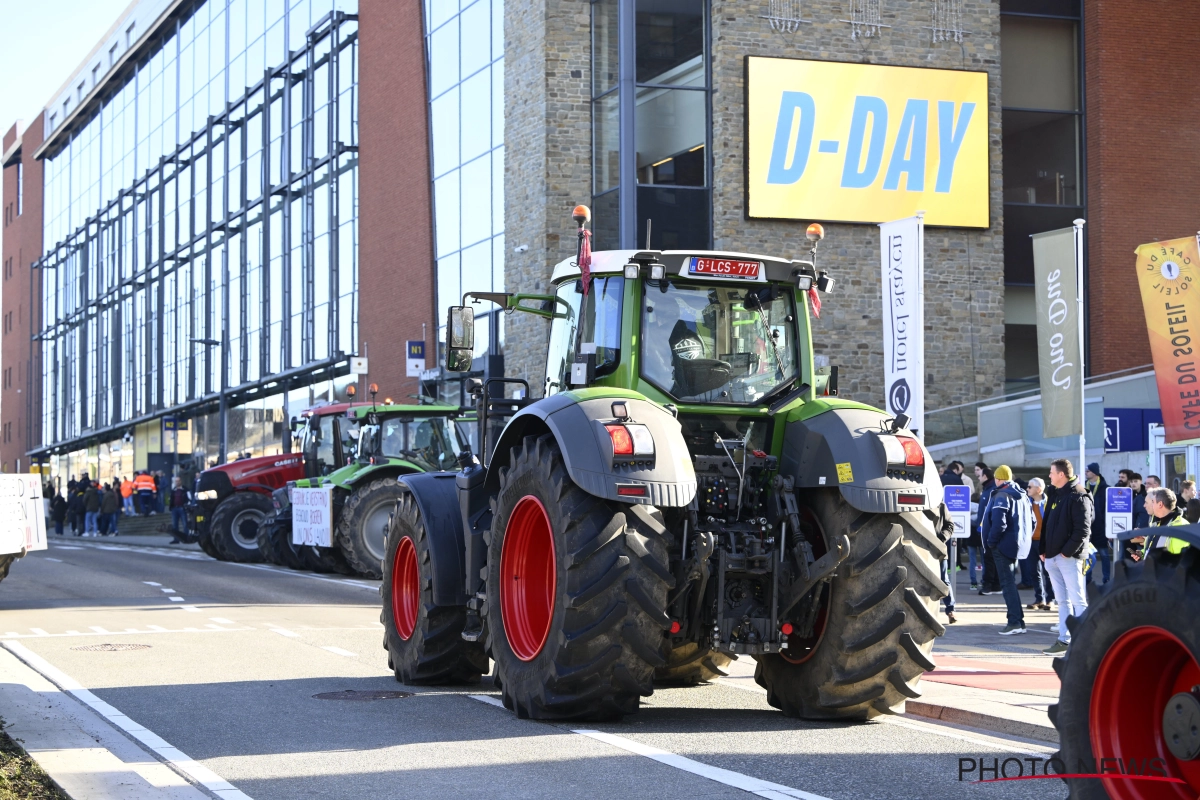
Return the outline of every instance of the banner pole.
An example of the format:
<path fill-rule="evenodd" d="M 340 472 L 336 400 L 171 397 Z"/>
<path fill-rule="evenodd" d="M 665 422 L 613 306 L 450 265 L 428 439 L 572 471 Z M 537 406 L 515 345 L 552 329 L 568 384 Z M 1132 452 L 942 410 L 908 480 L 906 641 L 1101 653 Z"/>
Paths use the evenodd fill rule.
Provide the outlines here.
<path fill-rule="evenodd" d="M 1074 227 L 1077 287 L 1077 320 L 1080 364 L 1079 369 L 1081 416 L 1079 447 L 1079 473 L 1081 477 L 1086 469 L 1086 401 L 1085 382 L 1084 315 L 1083 250 L 1083 228 L 1085 220 L 1080 218 L 1073 221 Z"/>

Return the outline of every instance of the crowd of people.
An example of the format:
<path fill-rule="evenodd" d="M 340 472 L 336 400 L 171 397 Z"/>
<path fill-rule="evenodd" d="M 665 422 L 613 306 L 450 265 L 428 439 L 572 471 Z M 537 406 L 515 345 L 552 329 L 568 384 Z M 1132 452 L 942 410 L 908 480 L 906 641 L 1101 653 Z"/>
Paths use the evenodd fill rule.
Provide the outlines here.
<path fill-rule="evenodd" d="M 161 471 L 137 471 L 132 479 L 124 477 L 105 483 L 93 481 L 87 473 L 69 479 L 64 491 L 58 491 L 52 484 L 48 484 L 44 493 L 49 498 L 49 515 L 57 535 L 64 535 L 68 527 L 74 535 L 84 537 L 117 535 L 120 516 L 148 516 L 169 512 L 171 516 L 171 529 L 178 535 L 186 530 L 186 507 L 190 498 L 179 477 L 172 478 L 169 486 L 167 477 Z"/>
<path fill-rule="evenodd" d="M 1089 581 L 1109 582 L 1114 551 L 1107 536 L 1104 500 L 1108 486 L 1097 463 L 1090 463 L 1080 478 L 1069 459 L 1056 459 L 1048 469 L 1049 484 L 1035 476 L 1022 487 L 1006 464 L 992 469 L 984 462 L 975 463 L 976 490 L 961 461 L 952 461 L 941 469 L 942 485 L 967 485 L 978 498 L 977 509 L 966 545 L 971 589 L 982 595 L 1003 595 L 1008 622 L 998 633 L 1008 636 L 1026 633 L 1024 611 L 1058 609 L 1057 641 L 1043 652 L 1052 656 L 1065 652 L 1071 640 L 1066 618 L 1081 615 L 1087 606 L 1086 585 Z M 1153 475 L 1144 478 L 1134 470 L 1121 470 L 1116 485 L 1133 489 L 1133 528 L 1185 525 L 1200 520 L 1200 503 L 1194 481 L 1183 481 L 1178 496 Z M 1151 549 L 1164 548 L 1171 553 L 1181 553 L 1188 543 L 1165 534 L 1123 541 L 1115 552 L 1118 559 L 1142 560 Z M 952 594 L 943 600 L 949 623 L 957 622 Z M 1033 590 L 1033 602 L 1022 607 L 1020 590 Z M 956 565 L 943 564 L 943 579 L 948 579 Z"/>

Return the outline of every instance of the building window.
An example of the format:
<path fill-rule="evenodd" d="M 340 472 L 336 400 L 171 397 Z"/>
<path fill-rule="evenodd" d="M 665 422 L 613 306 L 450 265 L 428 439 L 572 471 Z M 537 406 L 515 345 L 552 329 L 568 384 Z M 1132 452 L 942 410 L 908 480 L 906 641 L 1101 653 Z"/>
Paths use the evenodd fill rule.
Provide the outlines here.
<path fill-rule="evenodd" d="M 119 47 L 119 43 L 114 43 L 109 50 L 109 55 L 108 64 L 109 68 L 115 65 L 117 58 L 118 51 Z"/>
<path fill-rule="evenodd" d="M 1086 216 L 1083 143 L 1084 113 L 1081 79 L 1079 0 L 1057 0 L 1047 3 L 1032 3 L 1027 0 L 1001 0 L 1001 64 L 1005 282 L 1006 286 L 1006 392 L 1036 387 L 1038 371 L 1032 287 L 1034 270 L 1031 234 L 1072 226 L 1073 219 Z"/>
<path fill-rule="evenodd" d="M 23 185 L 24 187 L 23 163 L 19 158 L 15 163 L 17 188 L 16 193 L 16 215 L 19 216 L 23 213 Z"/>
<path fill-rule="evenodd" d="M 86 82 L 80 82 L 77 88 L 78 95 L 76 100 L 80 103 L 82 103 L 84 98 L 86 95 Z"/>
<path fill-rule="evenodd" d="M 126 39 L 125 45 L 127 50 L 132 48 L 135 38 L 136 21 L 128 26 L 125 33 Z"/>
<path fill-rule="evenodd" d="M 647 221 L 652 221 L 652 248 L 708 248 L 711 243 L 710 108 L 707 4 L 699 0 L 594 0 L 592 5 L 593 71 L 593 198 L 597 248 L 645 246 Z"/>

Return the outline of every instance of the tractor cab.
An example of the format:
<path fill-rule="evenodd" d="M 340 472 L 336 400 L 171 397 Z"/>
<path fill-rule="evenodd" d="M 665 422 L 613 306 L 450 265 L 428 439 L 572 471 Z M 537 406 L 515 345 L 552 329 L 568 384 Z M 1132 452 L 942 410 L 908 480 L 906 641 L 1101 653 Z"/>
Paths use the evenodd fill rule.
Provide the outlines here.
<path fill-rule="evenodd" d="M 423 471 L 456 470 L 458 454 L 470 448 L 465 438 L 455 422 L 443 407 L 418 406 L 389 410 L 371 411 L 365 414 L 357 433 L 356 461 L 361 465 L 376 465 L 392 460 L 409 462 Z M 426 417 L 420 413 L 424 410 L 435 414 Z"/>
<path fill-rule="evenodd" d="M 304 459 L 304 478 L 319 479 L 350 463 L 359 437 L 359 422 L 353 413 L 354 406 L 340 403 L 342 407 L 328 406 L 306 411 L 303 416 L 300 449 Z"/>

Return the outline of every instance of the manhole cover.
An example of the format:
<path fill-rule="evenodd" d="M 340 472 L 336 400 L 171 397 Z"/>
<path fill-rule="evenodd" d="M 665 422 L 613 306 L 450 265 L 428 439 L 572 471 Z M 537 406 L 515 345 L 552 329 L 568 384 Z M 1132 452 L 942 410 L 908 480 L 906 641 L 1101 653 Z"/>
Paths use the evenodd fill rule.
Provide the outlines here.
<path fill-rule="evenodd" d="M 133 651 L 150 649 L 150 645 L 143 644 L 123 643 L 118 644 L 108 643 L 101 643 L 92 645 L 78 646 L 70 649 L 77 651 L 104 652 L 114 652 Z"/>
<path fill-rule="evenodd" d="M 352 689 L 343 691 L 320 693 L 312 696 L 316 699 L 325 700 L 366 701 L 397 699 L 401 699 L 413 696 L 411 692 L 388 690 L 356 691 Z"/>

